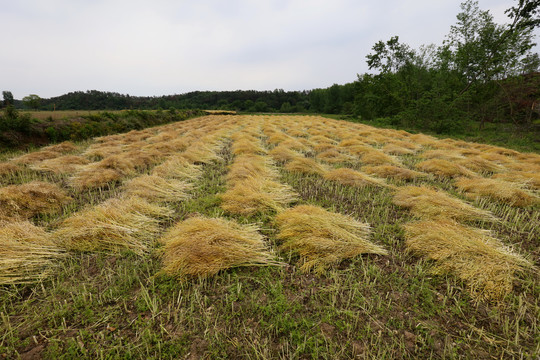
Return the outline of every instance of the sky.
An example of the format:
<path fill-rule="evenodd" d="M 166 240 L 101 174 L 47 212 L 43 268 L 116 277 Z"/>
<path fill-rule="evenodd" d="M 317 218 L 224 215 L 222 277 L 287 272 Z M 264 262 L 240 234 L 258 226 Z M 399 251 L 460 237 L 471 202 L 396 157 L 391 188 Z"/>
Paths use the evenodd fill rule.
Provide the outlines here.
<path fill-rule="evenodd" d="M 376 42 L 398 34 L 401 41 L 416 49 L 423 44 L 441 44 L 460 10 L 460 0 L 287 0 L 201 0 L 197 1 L 177 0 L 0 0 L 0 90 L 10 90 L 17 100 L 32 93 L 47 98 L 75 91 L 98 90 L 141 96 L 155 96 L 184 93 L 197 90 L 306 90 L 351 82 L 368 70 L 365 57 Z M 497 23 L 508 23 L 504 10 L 514 5 L 516 1 L 500 0 L 479 0 L 480 8 L 491 12 Z"/>

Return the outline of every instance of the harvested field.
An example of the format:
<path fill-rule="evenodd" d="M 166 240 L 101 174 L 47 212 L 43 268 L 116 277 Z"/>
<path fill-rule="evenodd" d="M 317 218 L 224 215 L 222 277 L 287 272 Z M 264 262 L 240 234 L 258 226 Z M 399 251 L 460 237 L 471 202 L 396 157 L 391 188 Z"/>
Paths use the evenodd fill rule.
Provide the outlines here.
<path fill-rule="evenodd" d="M 110 358 L 387 359 L 466 359 L 536 358 L 539 353 L 540 248 L 539 155 L 521 153 L 508 149 L 318 117 L 318 116 L 264 115 L 212 115 L 80 142 L 67 142 L 28 152 L 12 152 L 1 155 L 0 173 L 0 359 Z"/>

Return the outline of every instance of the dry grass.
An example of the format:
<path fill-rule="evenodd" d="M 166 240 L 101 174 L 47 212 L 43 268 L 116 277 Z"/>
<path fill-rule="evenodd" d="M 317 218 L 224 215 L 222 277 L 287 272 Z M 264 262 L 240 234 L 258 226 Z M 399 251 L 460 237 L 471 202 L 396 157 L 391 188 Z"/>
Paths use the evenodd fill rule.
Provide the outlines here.
<path fill-rule="evenodd" d="M 524 171 L 510 171 L 502 173 L 493 175 L 492 178 L 497 179 L 501 179 L 507 181 L 516 183 L 525 187 L 529 187 L 536 190 L 540 189 L 540 172 L 537 173 Z"/>
<path fill-rule="evenodd" d="M 69 184 L 76 189 L 80 190 L 100 188 L 112 183 L 120 181 L 124 176 L 122 173 L 113 169 L 101 169 L 94 164 L 90 164 L 90 165 L 83 168 L 79 171 L 76 175 L 69 179 Z"/>
<path fill-rule="evenodd" d="M 344 259 L 353 258 L 361 254 L 370 253 L 386 255 L 387 251 L 381 247 L 369 241 L 370 229 L 369 225 L 357 221 L 351 217 L 336 213 L 329 212 L 322 208 L 310 205 L 303 205 L 284 211 L 277 215 L 275 221 L 279 229 L 278 238 L 283 241 L 281 248 L 300 254 L 302 264 L 300 268 L 303 272 L 313 269 L 317 272 L 323 272 L 332 265 L 338 263 Z"/>
<path fill-rule="evenodd" d="M 442 191 L 437 191 L 424 186 L 406 186 L 398 188 L 393 199 L 394 204 L 410 209 L 411 213 L 417 217 L 430 219 L 437 218 L 449 218 L 457 220 L 478 220 L 491 221 L 495 220 L 494 216 L 488 212 L 474 207 L 456 198 L 454 198 Z"/>
<path fill-rule="evenodd" d="M 540 203 L 540 198 L 522 189 L 513 183 L 499 179 L 479 178 L 457 178 L 455 184 L 457 188 L 464 192 L 467 197 L 474 199 L 485 197 L 507 204 L 511 206 L 522 207 L 528 206 Z"/>
<path fill-rule="evenodd" d="M 59 151 L 45 150 L 39 150 L 22 155 L 12 159 L 13 163 L 24 164 L 34 164 L 40 162 L 44 160 L 51 159 L 58 157 L 62 155 Z"/>
<path fill-rule="evenodd" d="M 75 155 L 66 155 L 55 158 L 46 160 L 29 167 L 38 171 L 44 171 L 51 172 L 57 174 L 70 174 L 75 172 L 79 170 L 81 166 L 89 164 L 90 161 L 84 157 Z"/>
<path fill-rule="evenodd" d="M 388 186 L 382 179 L 378 179 L 370 176 L 361 172 L 352 169 L 346 168 L 339 168 L 328 171 L 324 174 L 324 178 L 328 180 L 335 181 L 341 184 L 345 185 L 358 187 L 373 186 Z"/>
<path fill-rule="evenodd" d="M 287 147 L 280 144 L 268 152 L 268 156 L 269 154 L 275 161 L 282 162 L 287 162 L 299 157 L 300 156 L 302 156 L 297 152 Z"/>
<path fill-rule="evenodd" d="M 16 218 L 27 219 L 39 214 L 48 214 L 57 212 L 66 204 L 72 200 L 63 189 L 54 184 L 40 181 L 35 181 L 20 185 L 12 185 L 0 188 L 0 218 Z"/>
<path fill-rule="evenodd" d="M 76 151 L 78 148 L 76 145 L 69 141 L 66 141 L 61 143 L 48 146 L 43 148 L 42 150 L 53 151 L 63 153 L 63 154 Z"/>
<path fill-rule="evenodd" d="M 0 285 L 27 283 L 38 281 L 44 278 L 50 274 L 54 264 L 54 260 L 64 256 L 63 251 L 56 246 L 51 240 L 49 235 L 45 230 L 34 225 L 27 221 L 17 221 L 15 222 L 0 222 Z"/>
<path fill-rule="evenodd" d="M 129 196 L 137 196 L 152 202 L 177 202 L 186 200 L 190 197 L 188 193 L 192 188 L 192 185 L 180 180 L 163 178 L 156 175 L 142 175 L 127 182 L 125 186 L 125 193 Z"/>
<path fill-rule="evenodd" d="M 361 158 L 362 163 L 370 165 L 396 165 L 400 162 L 395 158 L 384 153 L 380 151 L 371 149 L 372 150 L 363 154 Z"/>
<path fill-rule="evenodd" d="M 221 201 L 221 208 L 232 214 L 248 216 L 267 211 L 281 211 L 297 199 L 297 195 L 289 185 L 285 185 L 269 179 L 248 177 L 237 183 L 235 186 L 229 189 L 224 193 L 220 195 Z"/>
<path fill-rule="evenodd" d="M 327 170 L 326 168 L 313 159 L 309 158 L 297 157 L 289 162 L 285 165 L 285 169 L 292 172 L 311 175 L 313 174 L 322 176 Z"/>
<path fill-rule="evenodd" d="M 396 155 L 411 155 L 415 153 L 415 151 L 411 149 L 401 146 L 395 144 L 395 143 L 385 145 L 382 149 L 382 151 L 387 154 Z"/>
<path fill-rule="evenodd" d="M 219 160 L 220 158 L 216 152 L 215 148 L 202 142 L 196 142 L 188 147 L 184 152 L 179 155 L 184 158 L 193 164 L 206 164 L 211 162 L 215 160 Z"/>
<path fill-rule="evenodd" d="M 52 235 L 56 243 L 69 250 L 82 251 L 117 252 L 128 249 L 140 255 L 147 253 L 156 236 L 159 232 L 159 220 L 170 216 L 171 211 L 167 208 L 151 204 L 138 197 L 120 199 L 111 199 L 97 206 L 79 212 L 64 220 Z"/>
<path fill-rule="evenodd" d="M 206 277 L 214 275 L 223 270 L 235 267 L 261 265 L 276 265 L 273 256 L 266 246 L 263 237 L 258 231 L 257 227 L 253 225 L 241 225 L 233 221 L 216 218 L 194 217 L 179 223 L 170 229 L 160 240 L 164 245 L 162 253 L 163 263 L 163 270 L 166 274 L 182 279 L 188 277 Z"/>
<path fill-rule="evenodd" d="M 231 151 L 234 155 L 251 154 L 265 154 L 266 150 L 260 145 L 260 141 L 253 139 L 243 138 L 235 141 L 232 146 Z"/>
<path fill-rule="evenodd" d="M 436 274 L 452 273 L 464 281 L 468 286 L 474 297 L 478 300 L 492 300 L 499 301 L 512 291 L 513 283 L 516 279 L 516 273 L 532 267 L 528 261 L 504 246 L 486 231 L 464 226 L 448 220 L 439 219 L 434 221 L 421 221 L 405 225 L 406 246 L 409 250 L 419 255 L 435 261 L 434 270 Z"/>
<path fill-rule="evenodd" d="M 477 155 L 476 156 L 472 156 L 456 161 L 456 164 L 460 165 L 472 171 L 479 173 L 492 173 L 499 172 L 504 170 L 503 166 L 491 161 L 485 159 Z"/>
<path fill-rule="evenodd" d="M 414 180 L 420 178 L 424 178 L 428 176 L 428 174 L 392 165 L 379 165 L 377 166 L 363 166 L 361 170 L 368 174 L 386 178 L 391 178 L 401 180 L 408 180 L 406 181 Z"/>
<path fill-rule="evenodd" d="M 200 165 L 196 165 L 191 163 L 186 159 L 179 155 L 170 158 L 162 164 L 157 166 L 153 169 L 152 174 L 166 178 L 171 178 L 183 180 L 194 180 L 198 178 L 202 175 L 202 170 Z"/>
<path fill-rule="evenodd" d="M 249 178 L 270 179 L 275 179 L 279 177 L 279 173 L 274 169 L 271 162 L 265 157 L 254 155 L 242 155 L 235 158 L 234 162 L 230 167 L 230 169 L 227 175 L 227 183 L 229 187 L 233 187 L 239 182 L 243 181 Z"/>
<path fill-rule="evenodd" d="M 351 156 L 347 155 L 344 154 L 335 149 L 329 149 L 316 155 L 316 158 L 322 161 L 323 161 L 334 164 L 336 163 L 340 163 L 349 162 L 354 160 Z"/>
<path fill-rule="evenodd" d="M 0 165 L 0 176 L 12 175 L 17 172 L 21 171 L 23 168 L 19 165 L 15 163 L 11 162 L 1 162 Z"/>
<path fill-rule="evenodd" d="M 448 177 L 465 176 L 469 176 L 473 177 L 478 175 L 477 174 L 458 164 L 454 162 L 448 160 L 440 159 L 430 159 L 416 164 L 416 168 L 422 171 L 426 172 L 431 173 L 442 178 Z"/>

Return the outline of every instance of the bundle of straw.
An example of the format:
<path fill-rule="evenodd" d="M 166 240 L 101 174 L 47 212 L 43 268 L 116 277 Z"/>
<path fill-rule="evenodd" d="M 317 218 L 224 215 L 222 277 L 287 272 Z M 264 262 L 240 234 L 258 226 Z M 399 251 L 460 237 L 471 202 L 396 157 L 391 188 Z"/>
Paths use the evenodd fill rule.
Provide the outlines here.
<path fill-rule="evenodd" d="M 485 197 L 499 201 L 515 207 L 523 207 L 536 204 L 540 202 L 540 198 L 522 189 L 513 183 L 499 179 L 477 178 L 465 178 L 463 177 L 456 180 L 456 187 L 465 193 L 465 195 L 473 199 Z"/>
<path fill-rule="evenodd" d="M 52 268 L 55 259 L 59 259 L 64 255 L 63 251 L 53 244 L 49 236 L 43 229 L 36 226 L 27 221 L 17 221 L 9 223 L 5 222 L 0 223 L 0 285 L 24 283 L 34 282 L 44 278 L 51 273 Z"/>
<path fill-rule="evenodd" d="M 97 206 L 79 212 L 63 221 L 53 235 L 55 242 L 67 249 L 79 251 L 92 251 L 117 252 L 128 249 L 138 254 L 146 254 L 159 230 L 159 221 L 171 215 L 171 211 L 167 208 L 151 204 L 138 197 L 120 199 L 111 199 Z"/>
<path fill-rule="evenodd" d="M 388 186 L 383 180 L 375 178 L 361 172 L 352 169 L 346 168 L 339 168 L 328 171 L 324 175 L 324 179 L 335 181 L 344 185 L 359 187 L 372 186 Z"/>
<path fill-rule="evenodd" d="M 192 185 L 183 181 L 174 179 L 165 179 L 156 175 L 142 175 L 127 182 L 125 186 L 125 193 L 129 196 L 137 196 L 149 201 L 168 202 L 182 201 L 188 199 L 189 197 L 188 191 L 192 189 Z"/>
<path fill-rule="evenodd" d="M 453 273 L 465 282 L 466 282 L 474 297 L 479 300 L 500 300 L 511 291 L 517 273 L 532 267 L 531 263 L 522 257 L 504 246 L 487 231 L 464 226 L 450 220 L 437 219 L 412 223 L 405 225 L 406 244 L 409 250 L 419 255 L 435 261 L 433 271 L 437 274 Z"/>
<path fill-rule="evenodd" d="M 491 213 L 474 207 L 456 198 L 450 196 L 442 191 L 437 191 L 424 186 L 405 186 L 397 189 L 393 199 L 394 204 L 404 207 L 409 208 L 412 214 L 421 218 L 448 218 L 458 220 L 477 220 L 492 221 L 496 219 Z"/>
<path fill-rule="evenodd" d="M 299 254 L 302 262 L 301 271 L 308 271 L 314 269 L 318 272 L 323 272 L 330 266 L 344 259 L 352 258 L 365 253 L 370 253 L 386 255 L 387 251 L 381 247 L 369 241 L 370 228 L 368 224 L 361 223 L 350 217 L 341 214 L 329 212 L 322 208 L 309 205 L 303 205 L 284 211 L 277 215 L 275 221 L 279 229 L 278 238 L 283 241 L 282 248 Z"/>
<path fill-rule="evenodd" d="M 272 255 L 265 245 L 263 236 L 258 232 L 258 228 L 253 225 L 241 225 L 233 221 L 216 218 L 194 217 L 179 223 L 168 231 L 160 240 L 164 244 L 163 253 L 164 273 L 180 278 L 191 277 L 207 277 L 215 274 L 224 269 L 242 266 L 265 265 L 276 265 Z"/>

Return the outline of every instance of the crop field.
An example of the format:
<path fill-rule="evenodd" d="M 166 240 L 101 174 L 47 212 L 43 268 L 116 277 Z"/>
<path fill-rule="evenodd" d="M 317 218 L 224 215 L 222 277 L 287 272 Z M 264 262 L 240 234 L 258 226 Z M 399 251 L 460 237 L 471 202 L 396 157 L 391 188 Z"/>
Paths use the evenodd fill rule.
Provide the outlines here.
<path fill-rule="evenodd" d="M 314 116 L 276 116 L 213 115 L 78 143 L 65 142 L 26 153 L 0 153 L 0 359 L 170 359 L 335 359 L 468 358 L 472 359 L 533 358 L 540 356 L 540 155 L 493 146 L 384 129 Z"/>

